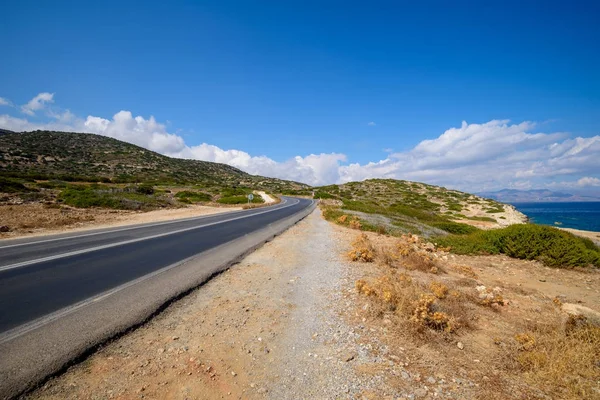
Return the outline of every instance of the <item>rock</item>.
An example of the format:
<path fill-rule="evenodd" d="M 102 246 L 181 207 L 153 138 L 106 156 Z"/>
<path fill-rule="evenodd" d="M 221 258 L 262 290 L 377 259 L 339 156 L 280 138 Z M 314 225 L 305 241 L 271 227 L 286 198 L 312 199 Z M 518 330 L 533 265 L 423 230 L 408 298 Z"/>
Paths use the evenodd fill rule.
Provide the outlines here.
<path fill-rule="evenodd" d="M 231 371 L 231 375 L 235 377 L 236 375 L 237 377 L 237 373 L 233 371 Z"/>
<path fill-rule="evenodd" d="M 356 352 L 348 352 L 343 358 L 344 361 L 347 362 L 351 361 L 352 360 L 356 357 Z"/>
<path fill-rule="evenodd" d="M 435 378 L 431 377 L 430 376 L 427 380 L 428 383 L 431 384 L 435 384 L 436 382 Z"/>
<path fill-rule="evenodd" d="M 175 341 L 179 339 L 179 337 L 177 336 L 173 336 L 172 339 L 173 340 Z"/>
<path fill-rule="evenodd" d="M 416 389 L 414 393 L 417 398 L 421 398 L 426 396 L 427 394 L 427 390 L 423 388 Z"/>
<path fill-rule="evenodd" d="M 598 324 L 600 323 L 600 312 L 596 311 L 592 309 L 578 304 L 570 303 L 562 303 L 562 310 L 568 314 L 578 316 L 580 315 L 586 318 L 591 322 Z"/>
<path fill-rule="evenodd" d="M 464 344 L 462 342 L 458 342 L 457 345 L 458 348 L 462 350 L 464 349 Z"/>
<path fill-rule="evenodd" d="M 401 373 L 402 378 L 407 380 L 411 377 L 410 376 L 407 372 L 403 371 Z"/>
<path fill-rule="evenodd" d="M 7 226 L 0 226 L 0 232 L 10 232 L 10 228 Z"/>
<path fill-rule="evenodd" d="M 427 242 L 423 247 L 426 251 L 430 252 L 434 252 L 435 250 L 435 245 L 433 243 L 429 242 Z"/>

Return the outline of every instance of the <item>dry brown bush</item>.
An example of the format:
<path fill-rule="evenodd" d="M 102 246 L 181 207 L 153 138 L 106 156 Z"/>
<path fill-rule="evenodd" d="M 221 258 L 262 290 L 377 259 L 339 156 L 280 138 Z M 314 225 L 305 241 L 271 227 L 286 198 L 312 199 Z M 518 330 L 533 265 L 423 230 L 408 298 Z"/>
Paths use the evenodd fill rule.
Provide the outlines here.
<path fill-rule="evenodd" d="M 514 344 L 510 349 L 510 359 L 518 372 L 523 374 L 524 378 L 529 384 L 547 391 L 557 398 L 566 399 L 585 399 L 600 398 L 598 383 L 600 379 L 600 327 L 589 322 L 584 316 L 569 316 L 566 322 L 558 319 L 552 324 L 536 327 L 530 331 L 515 335 Z"/>
<path fill-rule="evenodd" d="M 449 291 L 448 287 L 444 284 L 436 281 L 430 283 L 429 287 L 432 293 L 439 299 L 443 299 L 447 296 Z"/>
<path fill-rule="evenodd" d="M 373 245 L 366 234 L 361 234 L 352 244 L 352 250 L 348 254 L 349 258 L 353 261 L 372 262 L 374 261 L 376 252 Z"/>
<path fill-rule="evenodd" d="M 359 218 L 355 216 L 354 215 L 350 221 L 349 221 L 348 225 L 350 228 L 360 230 L 362 226 Z"/>
<path fill-rule="evenodd" d="M 451 265 L 451 269 L 452 269 L 460 274 L 473 279 L 478 279 L 478 275 L 475 272 L 472 267 L 465 265 Z"/>

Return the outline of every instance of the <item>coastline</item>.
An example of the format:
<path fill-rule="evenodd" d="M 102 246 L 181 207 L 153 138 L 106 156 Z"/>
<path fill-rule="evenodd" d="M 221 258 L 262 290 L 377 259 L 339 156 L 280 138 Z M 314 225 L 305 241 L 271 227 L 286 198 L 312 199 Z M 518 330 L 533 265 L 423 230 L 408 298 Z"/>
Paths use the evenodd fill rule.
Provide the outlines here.
<path fill-rule="evenodd" d="M 586 238 L 591 240 L 598 246 L 600 246 L 600 232 L 592 231 L 581 230 L 572 228 L 568 228 L 558 227 L 557 228 L 568 232 L 580 237 Z"/>

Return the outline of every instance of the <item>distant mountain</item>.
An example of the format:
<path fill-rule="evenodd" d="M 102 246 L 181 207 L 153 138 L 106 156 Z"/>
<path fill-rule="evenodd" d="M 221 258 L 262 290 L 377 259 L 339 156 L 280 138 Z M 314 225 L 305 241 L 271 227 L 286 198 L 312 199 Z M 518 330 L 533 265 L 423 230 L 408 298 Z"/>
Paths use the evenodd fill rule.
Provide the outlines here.
<path fill-rule="evenodd" d="M 93 134 L 40 131 L 18 133 L 0 129 L 0 176 L 45 180 L 54 179 L 69 181 L 98 181 L 118 183 L 137 182 L 169 182 L 209 186 L 236 187 L 248 187 L 276 192 L 307 189 L 309 185 L 273 178 L 251 175 L 229 165 L 204 161 L 174 158 L 168 157 L 135 145 L 107 137 Z"/>
<path fill-rule="evenodd" d="M 478 193 L 479 196 L 492 199 L 506 203 L 531 202 L 572 202 L 595 201 L 600 201 L 600 197 L 574 195 L 569 193 L 557 192 L 542 189 L 534 190 L 502 189 L 502 190 L 491 192 L 484 192 Z"/>

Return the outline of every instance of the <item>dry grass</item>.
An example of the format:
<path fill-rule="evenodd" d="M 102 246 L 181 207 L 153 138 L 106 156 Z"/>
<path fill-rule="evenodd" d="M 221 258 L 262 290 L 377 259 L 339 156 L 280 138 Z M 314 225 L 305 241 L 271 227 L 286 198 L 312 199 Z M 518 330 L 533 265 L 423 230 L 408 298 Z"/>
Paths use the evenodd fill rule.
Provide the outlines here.
<path fill-rule="evenodd" d="M 347 254 L 352 261 L 373 262 L 375 258 L 375 254 L 376 250 L 369 239 L 365 234 L 361 234 L 352 244 L 352 250 Z"/>
<path fill-rule="evenodd" d="M 431 255 L 419 249 L 416 241 L 408 242 L 400 241 L 395 246 L 383 245 L 375 245 L 366 234 L 362 234 L 353 242 L 350 257 L 353 261 L 375 262 L 383 268 L 382 274 L 376 278 L 365 278 L 356 281 L 355 286 L 358 292 L 371 300 L 372 305 L 371 309 L 376 316 L 390 318 L 398 330 L 408 331 L 419 336 L 429 336 L 434 332 L 449 334 L 457 332 L 459 328 L 468 326 L 471 297 L 455 289 L 451 290 L 445 283 L 433 281 L 428 284 L 414 279 L 409 275 L 410 271 L 426 272 L 428 274 L 440 271 Z M 406 272 L 401 272 L 400 266 L 405 268 Z"/>
<path fill-rule="evenodd" d="M 47 205 L 34 203 L 35 204 L 5 205 L 0 206 L 0 225 L 5 225 L 9 227 L 11 231 L 16 231 L 18 232 L 33 229 L 46 229 L 59 228 L 77 224 L 82 222 L 93 221 L 95 218 L 92 212 L 85 210 L 74 209 L 69 207 L 62 207 L 51 204 Z"/>
<path fill-rule="evenodd" d="M 530 331 L 515 335 L 514 344 L 511 349 L 510 359 L 513 363 L 512 367 L 522 374 L 529 384 L 544 389 L 558 398 L 565 399 L 585 399 L 600 398 L 600 326 L 589 323 L 584 316 L 570 316 L 566 323 L 558 320 L 553 324 L 538 326 Z"/>
<path fill-rule="evenodd" d="M 457 265 L 451 265 L 451 269 L 466 277 L 474 279 L 478 279 L 478 275 L 475 272 L 472 267 L 465 265 L 461 265 L 455 264 Z"/>
<path fill-rule="evenodd" d="M 362 234 L 354 243 L 356 254 L 368 253 L 371 266 L 365 266 L 365 276 L 355 282 L 355 287 L 365 304 L 359 308 L 371 322 L 384 327 L 386 341 L 391 349 L 420 348 L 429 355 L 436 354 L 443 360 L 438 366 L 443 372 L 463 368 L 476 380 L 479 388 L 472 393 L 472 398 L 491 399 L 522 398 L 600 399 L 600 328 L 582 317 L 571 317 L 565 324 L 565 317 L 561 309 L 561 299 L 557 297 L 530 297 L 531 292 L 520 287 L 495 280 L 486 281 L 486 271 L 482 269 L 480 279 L 468 260 L 444 262 L 443 254 L 430 250 L 430 246 L 412 235 L 400 238 L 385 237 L 374 234 Z M 443 265 L 448 273 L 441 274 Z M 438 275 L 431 273 L 434 266 Z M 458 341 L 464 343 L 457 348 Z"/>

